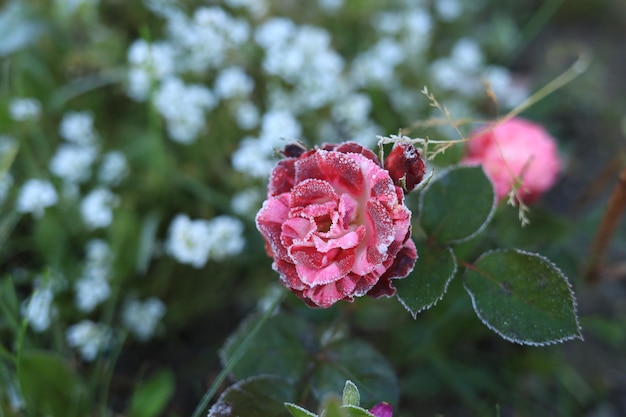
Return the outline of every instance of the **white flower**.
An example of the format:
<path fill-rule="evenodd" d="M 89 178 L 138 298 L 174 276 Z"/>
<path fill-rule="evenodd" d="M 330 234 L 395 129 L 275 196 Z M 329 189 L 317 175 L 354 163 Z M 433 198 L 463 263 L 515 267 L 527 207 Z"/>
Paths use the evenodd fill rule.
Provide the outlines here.
<path fill-rule="evenodd" d="M 107 281 L 98 275 L 91 275 L 86 271 L 88 273 L 76 281 L 74 286 L 76 303 L 79 310 L 88 313 L 92 311 L 97 306 L 109 298 L 111 290 Z"/>
<path fill-rule="evenodd" d="M 54 154 L 49 163 L 49 168 L 51 173 L 70 183 L 81 183 L 87 181 L 91 175 L 91 167 L 97 156 L 97 151 L 94 146 L 84 145 L 79 145 L 68 143 L 62 143 L 58 148 L 56 153 Z"/>
<path fill-rule="evenodd" d="M 439 15 L 442 21 L 452 21 L 456 19 L 460 16 L 463 11 L 462 3 L 458 0 L 436 0 L 434 4 L 436 10 Z"/>
<path fill-rule="evenodd" d="M 261 205 L 261 193 L 259 189 L 255 188 L 251 188 L 244 190 L 237 193 L 232 197 L 231 203 L 231 207 L 233 211 L 237 214 L 244 216 L 252 214 L 257 212 Z"/>
<path fill-rule="evenodd" d="M 28 301 L 27 301 L 22 310 L 22 314 L 28 321 L 32 329 L 36 332 L 42 332 L 48 329 L 53 315 L 52 303 L 54 295 L 51 286 L 45 286 L 40 288 L 36 288 Z"/>
<path fill-rule="evenodd" d="M 354 59 L 351 74 L 352 78 L 357 85 L 384 85 L 393 84 L 395 67 L 405 60 L 406 54 L 405 49 L 396 41 L 390 38 L 383 38 L 376 43 L 372 48 L 359 55 Z"/>
<path fill-rule="evenodd" d="M 142 341 L 147 341 L 152 337 L 159 322 L 165 314 L 166 310 L 165 305 L 157 298 L 151 297 L 143 302 L 136 300 L 131 300 L 126 303 L 122 315 L 122 320 L 125 326 L 134 334 L 136 338 Z"/>
<path fill-rule="evenodd" d="M 354 93 L 346 97 L 335 105 L 332 110 L 332 113 L 335 119 L 342 121 L 347 121 L 352 126 L 357 126 L 366 122 L 370 113 L 372 105 L 371 100 L 368 95 L 358 93 Z"/>
<path fill-rule="evenodd" d="M 259 121 L 260 117 L 259 112 L 257 108 L 252 102 L 246 101 L 236 106 L 235 113 L 235 117 L 238 125 L 241 129 L 246 130 L 252 129 L 258 126 Z"/>
<path fill-rule="evenodd" d="M 517 81 L 512 75 L 509 70 L 503 67 L 495 66 L 491 66 L 486 69 L 484 75 L 485 79 L 490 85 L 496 97 L 501 105 L 505 108 L 511 108 L 518 105 L 528 98 L 529 92 L 526 83 Z"/>
<path fill-rule="evenodd" d="M 209 89 L 200 85 L 186 85 L 178 78 L 170 77 L 162 83 L 155 95 L 154 104 L 166 121 L 168 132 L 170 136 L 174 141 L 186 144 L 194 142 L 202 129 L 205 127 L 205 112 L 213 108 L 216 104 L 216 99 Z"/>
<path fill-rule="evenodd" d="M 320 8 L 326 12 L 335 12 L 343 6 L 344 2 L 344 0 L 318 0 L 318 4 Z"/>
<path fill-rule="evenodd" d="M 20 121 L 35 120 L 39 118 L 41 111 L 41 106 L 40 102 L 36 99 L 32 98 L 16 98 L 10 101 L 9 107 L 9 111 L 10 115 L 13 120 Z"/>
<path fill-rule="evenodd" d="M 128 164 L 125 155 L 119 151 L 110 151 L 104 155 L 98 172 L 98 180 L 105 185 L 114 186 L 120 184 L 122 180 L 126 178 L 128 174 Z"/>
<path fill-rule="evenodd" d="M 262 119 L 261 135 L 257 138 L 247 137 L 240 142 L 239 147 L 232 155 L 232 163 L 235 170 L 242 172 L 253 177 L 264 178 L 268 176 L 275 164 L 275 158 L 274 153 L 276 149 L 283 148 L 287 142 L 283 139 L 293 140 L 298 138 L 301 133 L 301 126 L 294 116 L 290 112 L 273 110 L 265 114 Z"/>
<path fill-rule="evenodd" d="M 96 140 L 96 135 L 93 124 L 93 115 L 88 112 L 67 112 L 62 119 L 59 130 L 61 137 L 70 142 L 80 145 L 92 145 Z"/>
<path fill-rule="evenodd" d="M 209 258 L 216 260 L 222 260 L 227 257 L 239 254 L 243 249 L 245 242 L 243 235 L 243 225 L 241 221 L 233 217 L 225 215 L 214 217 L 209 223 Z"/>
<path fill-rule="evenodd" d="M 181 263 L 190 264 L 196 268 L 200 268 L 204 266 L 208 260 L 209 256 L 209 251 L 211 243 L 209 234 L 210 230 L 209 222 L 205 220 L 190 220 L 189 217 L 183 214 L 179 214 L 173 220 L 169 228 L 169 236 L 166 245 L 167 252 Z"/>
<path fill-rule="evenodd" d="M 451 52 L 451 58 L 457 67 L 464 71 L 476 71 L 480 69 L 482 65 L 484 57 L 479 45 L 478 42 L 473 39 L 467 38 L 462 38 L 456 42 Z"/>
<path fill-rule="evenodd" d="M 181 12 L 168 15 L 167 28 L 171 39 L 181 50 L 180 66 L 201 74 L 210 68 L 218 68 L 223 65 L 228 52 L 236 53 L 240 46 L 248 40 L 250 28 L 248 22 L 242 19 L 235 18 L 219 7 L 201 7 L 196 10 L 191 20 Z"/>
<path fill-rule="evenodd" d="M 16 208 L 18 212 L 27 213 L 32 213 L 35 217 L 39 218 L 43 215 L 45 208 L 49 207 L 57 203 L 58 198 L 55 189 L 48 181 L 36 179 L 30 179 L 22 185 L 16 204 Z"/>
<path fill-rule="evenodd" d="M 133 42 L 129 48 L 127 58 L 131 66 L 128 75 L 128 93 L 131 98 L 137 101 L 143 101 L 148 98 L 153 80 L 160 80 L 174 73 L 176 60 L 175 49 L 172 45 L 166 42 L 156 42 L 151 44 L 142 39 L 138 39 Z"/>
<path fill-rule="evenodd" d="M 252 91 L 254 87 L 254 81 L 241 67 L 234 66 L 223 69 L 217 76 L 215 83 L 215 94 L 222 99 L 232 98 L 238 96 L 248 96 Z"/>
<path fill-rule="evenodd" d="M 90 229 L 103 228 L 109 226 L 113 219 L 113 207 L 117 205 L 118 201 L 118 197 L 108 189 L 104 188 L 98 188 L 93 190 L 85 197 L 81 203 L 80 209 L 83 221 Z"/>
<path fill-rule="evenodd" d="M 94 322 L 90 320 L 84 320 L 69 327 L 66 332 L 66 339 L 69 346 L 78 348 L 84 360 L 91 361 L 95 359 L 98 353 L 105 349 L 108 346 L 111 335 L 111 331 L 106 325 Z"/>
<path fill-rule="evenodd" d="M 96 267 L 109 267 L 112 259 L 112 253 L 109 244 L 105 241 L 101 239 L 93 239 L 88 241 L 86 245 L 86 255 L 85 257 L 87 262 L 91 268 Z"/>

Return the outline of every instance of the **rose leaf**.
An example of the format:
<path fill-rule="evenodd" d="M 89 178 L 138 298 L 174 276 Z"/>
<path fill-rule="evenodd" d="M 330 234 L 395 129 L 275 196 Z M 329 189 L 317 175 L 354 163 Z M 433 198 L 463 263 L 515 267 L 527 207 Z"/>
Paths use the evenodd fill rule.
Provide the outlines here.
<path fill-rule="evenodd" d="M 537 254 L 512 249 L 491 251 L 484 254 L 472 265 L 468 265 L 464 275 L 464 285 L 472 300 L 475 312 L 484 324 L 505 339 L 516 343 L 530 345 L 547 345 L 577 338 L 583 340 L 576 312 L 576 304 L 570 284 L 564 274 L 547 259 Z"/>
<path fill-rule="evenodd" d="M 456 243 L 471 239 L 484 228 L 491 218 L 496 206 L 496 199 L 492 184 L 481 167 L 456 166 L 443 172 L 426 187 L 420 196 L 419 211 L 419 222 L 430 239 L 443 244 Z"/>
<path fill-rule="evenodd" d="M 415 319 L 418 313 L 433 306 L 440 300 L 446 292 L 449 284 L 457 270 L 456 260 L 451 249 L 447 247 L 437 247 L 429 246 L 424 242 L 417 242 L 418 258 L 412 273 L 407 278 L 394 281 L 398 299 Z"/>
<path fill-rule="evenodd" d="M 360 402 L 368 405 L 372 405 L 382 400 L 392 403 L 397 401 L 399 397 L 399 388 L 397 379 L 392 367 L 385 357 L 368 344 L 360 340 L 351 338 L 352 339 L 342 339 L 326 346 L 316 355 L 318 362 L 315 368 L 311 382 L 312 393 L 320 400 L 328 394 L 341 392 L 347 378 L 359 387 L 360 397 Z"/>
<path fill-rule="evenodd" d="M 224 391 L 217 401 L 210 409 L 207 417 L 233 417 L 237 416 L 256 417 L 265 417 L 269 416 L 284 417 L 288 417 L 289 413 L 285 407 L 285 402 L 294 401 L 296 397 L 294 385 L 283 378 L 267 375 L 248 378 L 233 385 Z"/>
<path fill-rule="evenodd" d="M 315 333 L 309 324 L 300 318 L 279 313 L 272 317 L 266 322 L 252 341 L 253 345 L 238 362 L 233 369 L 233 375 L 236 379 L 240 379 L 261 374 L 270 374 L 280 376 L 290 381 L 297 381 L 305 371 L 310 361 L 310 352 L 316 349 Z M 237 330 L 229 337 L 220 353 L 223 365 L 227 364 L 238 347 L 243 341 L 258 319 L 258 316 L 254 316 L 241 324 Z"/>

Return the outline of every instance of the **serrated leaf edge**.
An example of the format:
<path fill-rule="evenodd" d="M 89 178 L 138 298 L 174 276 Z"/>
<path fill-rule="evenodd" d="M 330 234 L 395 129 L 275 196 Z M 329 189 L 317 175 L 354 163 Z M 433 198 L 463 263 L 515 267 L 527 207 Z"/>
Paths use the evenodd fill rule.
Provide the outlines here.
<path fill-rule="evenodd" d="M 454 268 L 448 279 L 446 281 L 443 291 L 439 297 L 431 303 L 427 305 L 422 307 L 418 310 L 414 312 L 396 292 L 396 297 L 407 311 L 412 315 L 413 319 L 417 319 L 417 315 L 426 310 L 431 308 L 441 301 L 447 292 L 449 285 L 452 281 L 458 270 L 458 266 L 456 261 L 456 257 L 451 247 L 447 246 L 446 248 L 451 254 L 453 260 Z M 412 279 L 409 275 L 408 279 Z"/>
<path fill-rule="evenodd" d="M 481 226 L 474 232 L 466 237 L 460 239 L 443 242 L 445 245 L 462 243 L 470 240 L 481 233 L 485 229 L 492 219 L 495 213 L 497 206 L 497 197 L 494 184 L 490 177 L 486 174 L 482 165 L 472 166 L 474 165 L 463 165 L 457 164 L 441 170 L 437 176 L 430 181 L 428 185 L 424 187 L 419 196 L 418 209 L 419 214 L 417 220 L 421 226 L 421 219 L 423 211 L 424 196 L 433 184 L 437 182 L 442 177 L 450 172 L 458 169 L 471 168 L 476 168 L 480 167 L 491 185 L 493 192 L 493 200 L 490 212 Z"/>
<path fill-rule="evenodd" d="M 317 415 L 310 411 L 296 404 L 292 403 L 285 402 L 284 404 L 288 411 L 294 416 L 295 415 L 291 412 L 291 408 L 295 409 L 310 417 L 318 417 Z"/>
<path fill-rule="evenodd" d="M 211 417 L 214 413 L 221 410 L 213 410 L 217 407 L 233 407 L 230 403 L 223 401 L 226 396 L 233 390 L 240 389 L 242 385 L 255 381 L 255 380 L 266 379 L 283 380 L 281 381 L 287 382 L 287 380 L 278 376 L 269 374 L 260 374 L 240 380 L 225 389 L 221 394 L 218 399 L 209 410 L 206 417 Z"/>
<path fill-rule="evenodd" d="M 484 257 L 497 252 L 516 252 L 525 255 L 535 257 L 553 267 L 564 281 L 568 289 L 572 303 L 576 327 L 578 334 L 557 339 L 541 342 L 523 341 L 512 338 L 504 334 L 490 324 L 482 315 L 478 309 L 474 295 L 467 287 L 464 281 L 463 285 L 471 299 L 473 308 L 476 314 L 482 323 L 501 337 L 510 342 L 522 345 L 535 346 L 546 346 L 553 345 L 576 339 L 584 340 L 582 333 L 582 329 L 579 322 L 577 311 L 577 304 L 574 292 L 568 278 L 565 275 L 553 262 L 543 255 L 518 249 L 495 249 L 484 253 L 474 262 L 477 263 Z"/>

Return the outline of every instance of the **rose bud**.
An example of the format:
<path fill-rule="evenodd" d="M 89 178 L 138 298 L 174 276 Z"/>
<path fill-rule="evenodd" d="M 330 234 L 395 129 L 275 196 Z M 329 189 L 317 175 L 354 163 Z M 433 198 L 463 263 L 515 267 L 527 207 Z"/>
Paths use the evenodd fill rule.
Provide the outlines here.
<path fill-rule="evenodd" d="M 256 224 L 265 241 L 268 255 L 273 258 L 273 267 L 280 275 L 281 282 L 310 306 L 327 308 L 340 300 L 351 301 L 366 294 L 375 297 L 395 295 L 395 288 L 390 280 L 406 277 L 411 272 L 417 257 L 415 245 L 411 239 L 411 213 L 404 203 L 404 194 L 401 188 L 397 187 L 374 153 L 355 143 L 349 142 L 337 145 L 326 145 L 279 161 L 271 175 L 266 200 L 256 217 Z"/>
<path fill-rule="evenodd" d="M 385 402 L 381 402 L 373 407 L 373 408 L 368 411 L 377 417 L 392 417 L 393 413 L 393 408 L 389 403 Z"/>
<path fill-rule="evenodd" d="M 396 142 L 385 161 L 385 167 L 388 171 L 395 184 L 399 186 L 403 186 L 407 192 L 411 191 L 423 180 L 426 169 L 425 163 L 421 157 L 420 152 L 414 145 L 408 142 Z"/>
<path fill-rule="evenodd" d="M 542 126 L 521 118 L 513 118 L 492 127 L 483 128 L 470 134 L 466 155 L 460 163 L 470 165 L 481 163 L 486 174 L 493 182 L 496 194 L 499 200 L 504 199 L 511 191 L 517 179 L 521 181 L 520 187 L 517 196 L 522 202 L 530 204 L 535 201 L 556 182 L 561 166 L 556 140 L 550 136 Z"/>

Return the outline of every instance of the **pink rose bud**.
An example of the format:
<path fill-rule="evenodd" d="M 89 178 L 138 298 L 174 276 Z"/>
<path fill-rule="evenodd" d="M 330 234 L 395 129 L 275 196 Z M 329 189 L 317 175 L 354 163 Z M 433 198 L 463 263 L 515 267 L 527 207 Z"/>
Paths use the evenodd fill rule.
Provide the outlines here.
<path fill-rule="evenodd" d="M 417 257 L 416 247 L 411 239 L 411 213 L 404 203 L 403 190 L 397 187 L 374 153 L 355 143 L 349 142 L 340 144 L 327 144 L 309 151 L 296 152 L 290 147 L 284 154 L 295 155 L 279 161 L 271 175 L 266 199 L 256 218 L 256 224 L 265 241 L 268 254 L 274 260 L 273 267 L 280 275 L 281 282 L 310 306 L 327 308 L 340 300 L 353 301 L 354 297 L 366 295 L 377 297 L 396 294 L 391 280 L 406 277 L 411 271 Z"/>
<path fill-rule="evenodd" d="M 407 192 L 412 191 L 423 179 L 426 169 L 424 161 L 421 157 L 420 152 L 413 144 L 406 142 L 396 142 L 385 161 L 385 167 L 396 185 L 401 186 L 404 180 L 404 186 Z"/>
<path fill-rule="evenodd" d="M 542 126 L 521 118 L 514 118 L 491 127 L 483 128 L 471 134 L 467 148 L 467 152 L 461 163 L 466 164 L 482 164 L 486 174 L 494 184 L 496 194 L 499 200 L 505 199 L 513 187 L 517 177 L 521 180 L 518 196 L 523 203 L 533 203 L 546 191 L 553 186 L 556 181 L 561 168 L 561 164 L 555 139 L 550 136 Z"/>
<path fill-rule="evenodd" d="M 385 402 L 382 402 L 376 405 L 371 409 L 369 411 L 377 417 L 392 417 L 393 413 L 393 408 L 389 403 Z"/>

